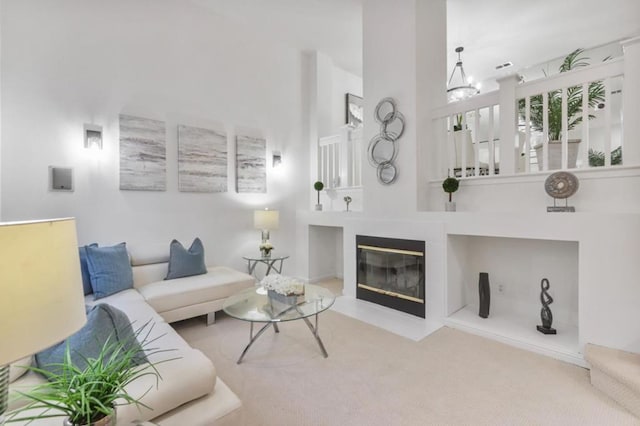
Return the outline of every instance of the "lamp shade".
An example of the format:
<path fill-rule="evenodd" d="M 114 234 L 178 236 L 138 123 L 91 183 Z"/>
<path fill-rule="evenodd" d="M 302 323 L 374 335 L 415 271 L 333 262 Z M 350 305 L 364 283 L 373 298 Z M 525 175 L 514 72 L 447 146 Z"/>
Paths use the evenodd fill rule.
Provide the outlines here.
<path fill-rule="evenodd" d="M 258 210 L 254 211 L 254 226 L 256 229 L 267 230 L 273 230 L 278 229 L 279 221 L 279 212 L 274 210 Z"/>
<path fill-rule="evenodd" d="M 86 321 L 76 230 L 74 219 L 57 219 L 44 221 L 0 223 L 0 365 L 4 365 L 46 348 L 61 341 L 82 327 Z"/>

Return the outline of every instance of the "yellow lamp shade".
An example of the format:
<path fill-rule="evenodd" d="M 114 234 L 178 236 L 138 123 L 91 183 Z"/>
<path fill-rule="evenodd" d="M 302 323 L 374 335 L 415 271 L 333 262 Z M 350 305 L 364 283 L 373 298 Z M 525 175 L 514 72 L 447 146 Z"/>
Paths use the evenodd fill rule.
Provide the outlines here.
<path fill-rule="evenodd" d="M 254 226 L 256 229 L 267 230 L 273 230 L 278 229 L 279 223 L 279 212 L 274 210 L 258 210 L 254 211 Z"/>
<path fill-rule="evenodd" d="M 58 219 L 45 221 L 0 223 L 0 365 L 8 364 L 23 357 L 37 352 L 63 340 L 83 326 L 86 321 L 85 308 L 75 223 L 75 219 Z"/>

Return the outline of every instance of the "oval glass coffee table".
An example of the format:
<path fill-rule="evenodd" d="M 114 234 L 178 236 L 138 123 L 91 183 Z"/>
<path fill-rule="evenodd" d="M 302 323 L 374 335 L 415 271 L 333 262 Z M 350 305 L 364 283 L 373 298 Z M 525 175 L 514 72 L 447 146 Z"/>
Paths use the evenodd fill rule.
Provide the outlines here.
<path fill-rule="evenodd" d="M 286 304 L 269 297 L 266 290 L 262 287 L 253 287 L 231 296 L 224 302 L 223 309 L 225 313 L 234 318 L 250 322 L 250 340 L 237 361 L 239 365 L 251 346 L 269 327 L 273 326 L 275 332 L 280 332 L 277 323 L 298 320 L 304 320 L 317 342 L 325 359 L 329 356 L 318 333 L 318 315 L 332 306 L 336 297 L 328 290 L 322 287 L 310 284 L 305 284 L 305 293 L 296 304 Z M 254 335 L 254 323 L 265 323 L 263 327 Z M 315 315 L 315 325 L 308 319 Z"/>

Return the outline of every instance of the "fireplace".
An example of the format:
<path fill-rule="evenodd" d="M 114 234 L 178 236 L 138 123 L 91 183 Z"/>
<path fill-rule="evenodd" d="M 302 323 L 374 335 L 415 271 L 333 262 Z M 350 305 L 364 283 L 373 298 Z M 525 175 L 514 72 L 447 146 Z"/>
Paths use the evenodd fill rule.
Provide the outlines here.
<path fill-rule="evenodd" d="M 425 308 L 425 241 L 420 241 L 356 235 L 357 268 L 357 298 L 382 305 L 424 318 L 426 313 Z"/>

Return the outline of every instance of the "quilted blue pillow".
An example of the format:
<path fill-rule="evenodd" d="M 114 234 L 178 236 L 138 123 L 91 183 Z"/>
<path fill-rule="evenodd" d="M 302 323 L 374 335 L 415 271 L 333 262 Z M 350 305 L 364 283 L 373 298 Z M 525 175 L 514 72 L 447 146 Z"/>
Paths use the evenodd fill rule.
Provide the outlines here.
<path fill-rule="evenodd" d="M 127 289 L 133 288 L 133 276 L 129 258 L 125 242 L 113 246 L 105 247 L 98 247 L 86 246 L 88 268 L 90 275 L 91 285 L 94 295 L 94 300 L 100 299 Z"/>
<path fill-rule="evenodd" d="M 86 246 L 80 246 L 79 249 L 79 254 L 81 270 L 82 279 L 84 295 L 91 294 L 93 291 L 91 285 L 90 275 L 88 267 L 87 260 Z M 94 247 L 99 246 L 95 243 L 88 245 Z"/>
<path fill-rule="evenodd" d="M 204 257 L 204 248 L 200 238 L 195 238 L 190 248 L 187 251 L 180 242 L 174 239 L 170 245 L 170 256 L 169 260 L 168 273 L 165 280 L 203 274 L 207 273 Z"/>
<path fill-rule="evenodd" d="M 114 345 L 122 346 L 120 353 L 131 350 L 136 353 L 132 360 L 132 365 L 139 365 L 145 363 L 147 359 L 142 348 L 137 340 L 129 319 L 125 313 L 108 304 L 99 304 L 87 309 L 87 323 L 78 331 L 65 340 L 40 352 L 35 355 L 36 365 L 40 368 L 55 374 L 62 374 L 62 368 L 59 364 L 63 363 L 67 344 L 69 346 L 72 363 L 82 371 L 87 367 L 86 359 L 92 358 L 96 359 L 100 353 L 107 339 Z"/>

